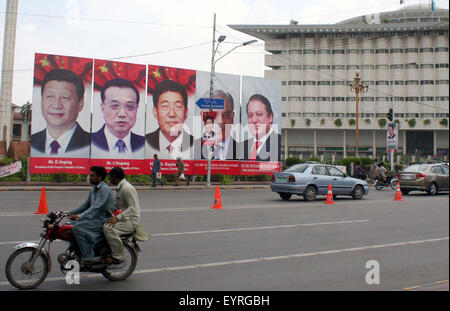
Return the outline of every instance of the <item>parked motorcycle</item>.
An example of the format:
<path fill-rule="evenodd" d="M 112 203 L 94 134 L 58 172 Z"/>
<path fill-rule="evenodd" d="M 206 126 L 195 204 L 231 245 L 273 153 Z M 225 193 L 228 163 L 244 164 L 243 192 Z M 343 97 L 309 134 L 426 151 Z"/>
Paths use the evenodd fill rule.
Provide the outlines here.
<path fill-rule="evenodd" d="M 51 260 L 49 252 L 51 243 L 56 240 L 61 240 L 67 242 L 68 246 L 64 253 L 58 255 L 57 259 L 60 269 L 64 274 L 74 269 L 75 261 L 79 264 L 81 255 L 78 245 L 72 232 L 73 222 L 69 222 L 61 223 L 66 216 L 64 212 L 50 212 L 42 221 L 43 232 L 39 243 L 30 242 L 22 243 L 16 246 L 16 250 L 10 255 L 6 265 L 6 276 L 11 285 L 20 289 L 31 289 L 40 285 L 46 278 L 51 269 Z M 101 263 L 90 265 L 79 272 L 87 272 L 100 273 L 106 278 L 112 281 L 117 281 L 126 279 L 132 274 L 135 269 L 140 249 L 132 234 L 120 236 L 125 248 L 125 262 L 118 264 L 111 264 Z M 107 256 L 111 254 L 111 250 L 105 238 L 94 247 L 95 256 Z"/>

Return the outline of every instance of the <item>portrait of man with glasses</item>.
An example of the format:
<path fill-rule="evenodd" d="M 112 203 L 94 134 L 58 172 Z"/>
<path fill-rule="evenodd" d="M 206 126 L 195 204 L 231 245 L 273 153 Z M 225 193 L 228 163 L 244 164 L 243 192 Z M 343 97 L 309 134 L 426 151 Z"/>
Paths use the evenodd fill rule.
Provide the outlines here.
<path fill-rule="evenodd" d="M 136 134 L 131 131 L 135 125 L 138 111 L 140 96 L 138 90 L 129 80 L 118 78 L 107 81 L 100 90 L 101 102 L 101 109 L 105 123 L 98 131 L 92 134 L 92 155 L 96 157 L 100 155 L 107 155 L 112 158 L 126 158 L 136 153 L 140 154 L 143 149 L 145 141 L 144 136 Z"/>

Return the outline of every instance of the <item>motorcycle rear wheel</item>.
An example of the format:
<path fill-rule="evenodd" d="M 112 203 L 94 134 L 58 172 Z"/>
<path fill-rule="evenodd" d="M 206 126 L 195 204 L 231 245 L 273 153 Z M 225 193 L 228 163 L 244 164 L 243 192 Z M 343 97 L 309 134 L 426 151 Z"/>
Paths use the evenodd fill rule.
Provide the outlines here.
<path fill-rule="evenodd" d="M 137 253 L 133 247 L 127 244 L 124 245 L 125 251 L 125 262 L 124 266 L 119 269 L 115 269 L 111 266 L 102 272 L 102 275 L 109 280 L 114 281 L 118 281 L 123 280 L 129 277 L 134 271 L 137 264 Z M 119 264 L 122 265 L 124 264 Z"/>
<path fill-rule="evenodd" d="M 6 276 L 11 285 L 19 289 L 33 289 L 40 285 L 47 277 L 49 264 L 45 255 L 41 253 L 37 258 L 33 266 L 29 266 L 28 262 L 32 258 L 33 254 L 36 249 L 31 247 L 27 247 L 16 250 L 9 258 L 6 265 Z"/>

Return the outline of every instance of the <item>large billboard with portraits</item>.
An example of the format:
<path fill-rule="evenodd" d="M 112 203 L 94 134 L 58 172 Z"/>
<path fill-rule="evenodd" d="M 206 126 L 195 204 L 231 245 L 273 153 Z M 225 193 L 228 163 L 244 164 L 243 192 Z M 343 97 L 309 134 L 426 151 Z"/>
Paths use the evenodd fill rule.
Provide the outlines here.
<path fill-rule="evenodd" d="M 88 174 L 90 165 L 102 165 L 108 170 L 115 166 L 120 166 L 129 174 L 150 174 L 155 156 L 161 160 L 161 173 L 172 174 L 176 172 L 176 158 L 184 160 L 186 175 L 205 175 L 207 171 L 207 161 L 211 159 L 211 174 L 244 175 L 271 174 L 280 170 L 281 112 L 281 82 L 262 78 L 216 73 L 212 93 L 210 72 L 154 65 L 136 64 L 104 60 L 42 54 L 36 54 L 33 96 L 31 173 L 65 172 L 69 173 Z M 221 109 L 200 107 L 200 102 L 211 97 L 224 102 Z"/>
<path fill-rule="evenodd" d="M 90 107 L 92 83 L 92 69 L 93 59 L 85 58 L 46 54 L 35 54 L 35 58 L 32 105 L 31 152 L 30 169 L 32 173 L 47 173 L 62 172 L 78 174 L 87 174 L 89 170 L 90 142 Z"/>

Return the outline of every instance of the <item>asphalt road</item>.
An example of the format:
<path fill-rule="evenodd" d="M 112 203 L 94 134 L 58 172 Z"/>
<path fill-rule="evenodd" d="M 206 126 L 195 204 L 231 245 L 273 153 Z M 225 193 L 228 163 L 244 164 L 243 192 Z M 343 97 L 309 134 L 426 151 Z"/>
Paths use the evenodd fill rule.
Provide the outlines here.
<path fill-rule="evenodd" d="M 324 205 L 325 196 L 311 203 L 295 196 L 289 201 L 283 201 L 268 189 L 227 190 L 221 191 L 223 209 L 211 209 L 215 190 L 139 191 L 142 210 L 142 223 L 153 235 L 148 241 L 140 243 L 142 250 L 135 273 L 127 281 L 109 282 L 100 275 L 83 273 L 79 285 L 68 285 L 57 266 L 56 256 L 63 252 L 65 244 L 56 241 L 51 248 L 53 267 L 48 279 L 34 291 L 58 290 L 69 291 L 83 290 L 170 291 L 269 291 L 350 290 L 362 291 L 385 290 L 448 290 L 449 260 L 449 197 L 447 193 L 432 197 L 418 192 L 404 197 L 402 202 L 395 202 L 393 190 L 372 191 L 362 200 L 340 197 L 334 205 Z M 0 291 L 17 290 L 8 283 L 4 272 L 7 259 L 19 242 L 39 240 L 41 215 L 35 215 L 40 193 L 23 191 L 1 192 L 0 211 Z M 71 210 L 87 196 L 87 191 L 47 191 L 49 210 Z M 379 284 L 367 284 L 366 275 L 373 276 L 374 266 L 365 265 L 374 261 L 378 264 Z"/>

